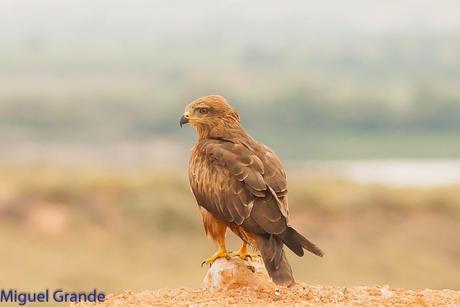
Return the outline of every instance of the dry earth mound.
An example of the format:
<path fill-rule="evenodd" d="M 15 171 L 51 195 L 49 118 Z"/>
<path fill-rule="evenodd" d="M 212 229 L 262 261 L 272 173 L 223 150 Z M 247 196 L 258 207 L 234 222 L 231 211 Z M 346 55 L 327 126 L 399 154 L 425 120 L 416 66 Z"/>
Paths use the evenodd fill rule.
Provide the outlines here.
<path fill-rule="evenodd" d="M 221 259 L 215 262 L 206 275 L 203 288 L 195 289 L 182 288 L 135 292 L 129 290 L 119 295 L 109 295 L 104 303 L 94 304 L 81 303 L 77 306 L 172 306 L 301 306 L 316 306 L 320 305 L 337 306 L 460 306 L 460 291 L 446 290 L 410 290 L 391 288 L 389 286 L 355 287 L 313 286 L 303 283 L 299 283 L 290 288 L 277 287 L 270 281 L 262 264 L 259 259 L 244 261 L 233 257 L 231 260 Z"/>
<path fill-rule="evenodd" d="M 127 291 L 122 294 L 109 296 L 105 302 L 100 304 L 79 304 L 79 306 L 208 306 L 254 306 L 316 306 L 320 305 L 347 306 L 460 306 L 460 292 L 449 290 L 413 290 L 395 289 L 387 287 L 350 287 L 352 288 L 312 286 L 304 284 L 299 284 L 290 289 L 282 289 L 278 292 L 248 287 L 213 291 L 204 288 L 200 289 L 190 289 L 184 288 L 137 292 Z"/>

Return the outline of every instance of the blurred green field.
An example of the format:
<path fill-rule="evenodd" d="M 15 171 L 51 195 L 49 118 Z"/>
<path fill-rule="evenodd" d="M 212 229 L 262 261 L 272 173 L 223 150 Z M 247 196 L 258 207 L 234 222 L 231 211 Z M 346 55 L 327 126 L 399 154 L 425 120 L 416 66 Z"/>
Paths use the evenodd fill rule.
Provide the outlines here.
<path fill-rule="evenodd" d="M 207 269 L 200 268 L 200 262 L 214 251 L 214 246 L 204 235 L 199 214 L 188 186 L 185 173 L 176 169 L 143 168 L 138 170 L 88 167 L 84 168 L 37 165 L 10 166 L 0 167 L 0 238 L 2 245 L 0 256 L 0 272 L 9 287 L 23 289 L 59 288 L 86 289 L 93 287 L 110 292 L 118 292 L 128 289 L 151 289 L 167 287 L 199 286 Z M 433 188 L 392 188 L 379 185 L 365 185 L 338 180 L 313 178 L 301 173 L 290 173 L 290 189 L 291 223 L 325 250 L 326 256 L 322 259 L 308 255 L 298 258 L 289 253 L 296 279 L 312 284 L 337 285 L 389 284 L 396 287 L 460 289 L 460 276 L 455 273 L 460 264 L 460 186 Z M 230 246 L 237 249 L 239 242 L 233 235 L 229 235 Z"/>
<path fill-rule="evenodd" d="M 459 63 L 460 41 L 455 34 L 437 35 L 429 32 L 424 36 L 395 33 L 369 36 L 363 34 L 331 39 L 327 37 L 306 38 L 295 43 L 295 49 L 288 37 L 274 35 L 274 43 L 246 38 L 236 42 L 224 40 L 210 44 L 206 38 L 166 40 L 146 45 L 135 44 L 123 46 L 83 44 L 72 46 L 41 41 L 36 44 L 12 44 L 0 50 L 0 143 L 32 142 L 79 143 L 86 145 L 103 142 L 143 141 L 158 138 L 190 144 L 194 138 L 191 131 L 179 130 L 177 122 L 186 105 L 195 98 L 210 94 L 223 94 L 240 113 L 242 122 L 255 137 L 269 143 L 284 157 L 290 159 L 432 158 L 460 158 L 458 135 L 460 128 L 460 76 Z"/>

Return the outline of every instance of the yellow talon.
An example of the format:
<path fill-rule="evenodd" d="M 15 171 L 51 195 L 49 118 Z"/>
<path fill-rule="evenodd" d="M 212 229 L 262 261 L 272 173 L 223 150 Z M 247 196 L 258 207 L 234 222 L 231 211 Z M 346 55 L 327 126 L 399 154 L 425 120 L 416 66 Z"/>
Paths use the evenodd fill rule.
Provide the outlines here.
<path fill-rule="evenodd" d="M 229 258 L 229 256 L 225 248 L 219 248 L 219 250 L 209 258 L 204 260 L 201 264 L 201 266 L 208 264 L 211 266 L 217 259 L 222 258 Z"/>
<path fill-rule="evenodd" d="M 231 252 L 232 256 L 237 256 L 241 258 L 243 260 L 247 260 L 245 259 L 250 258 L 251 260 L 256 257 L 259 257 L 260 255 L 256 253 L 249 253 L 247 248 L 247 244 L 248 243 L 244 242 L 240 249 L 236 252 Z"/>

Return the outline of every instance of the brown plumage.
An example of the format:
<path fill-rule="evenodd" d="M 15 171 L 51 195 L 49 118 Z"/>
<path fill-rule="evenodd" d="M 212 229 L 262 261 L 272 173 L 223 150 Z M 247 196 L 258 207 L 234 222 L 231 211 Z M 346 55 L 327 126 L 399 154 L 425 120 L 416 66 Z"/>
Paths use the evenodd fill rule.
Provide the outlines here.
<path fill-rule="evenodd" d="M 238 114 L 222 96 L 213 95 L 200 98 L 190 103 L 180 121 L 181 126 L 186 123 L 193 125 L 198 133 L 198 140 L 192 150 L 189 167 L 189 178 L 191 187 L 200 208 L 206 233 L 220 246 L 218 252 L 203 262 L 211 264 L 218 258 L 228 256 L 225 244 L 225 235 L 227 226 L 243 240 L 243 246 L 235 255 L 245 258 L 250 255 L 247 251 L 247 244 L 259 250 L 268 272 L 275 283 L 288 286 L 294 284 L 291 268 L 284 253 L 283 246 L 285 245 L 299 256 L 303 256 L 305 249 L 319 256 L 323 255 L 322 250 L 301 235 L 288 224 L 288 205 L 286 176 L 281 162 L 275 153 L 268 147 L 255 141 L 242 127 Z"/>

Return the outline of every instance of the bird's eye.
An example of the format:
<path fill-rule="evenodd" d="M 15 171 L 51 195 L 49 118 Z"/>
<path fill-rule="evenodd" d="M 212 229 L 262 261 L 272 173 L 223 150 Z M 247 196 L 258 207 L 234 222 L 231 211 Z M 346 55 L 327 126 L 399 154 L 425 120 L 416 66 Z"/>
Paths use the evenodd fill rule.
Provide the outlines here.
<path fill-rule="evenodd" d="M 200 114 L 207 114 L 208 113 L 208 109 L 206 108 L 199 108 L 199 110 L 198 110 Z"/>

